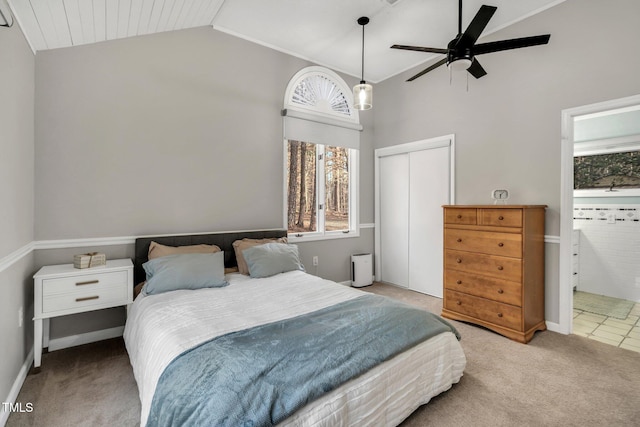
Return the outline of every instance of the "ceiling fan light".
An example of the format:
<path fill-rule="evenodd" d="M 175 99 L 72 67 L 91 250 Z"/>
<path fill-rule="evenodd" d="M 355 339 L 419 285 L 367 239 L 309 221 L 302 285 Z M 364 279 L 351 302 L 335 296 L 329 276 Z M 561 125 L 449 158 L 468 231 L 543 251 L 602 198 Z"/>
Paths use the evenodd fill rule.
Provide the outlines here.
<path fill-rule="evenodd" d="M 354 86 L 353 90 L 354 108 L 361 110 L 367 110 L 372 108 L 372 85 L 368 84 L 361 80 L 361 83 Z"/>
<path fill-rule="evenodd" d="M 466 70 L 471 66 L 472 62 L 470 59 L 466 58 L 462 58 L 453 61 L 447 64 L 447 65 L 451 70 L 456 71 L 462 71 Z"/>

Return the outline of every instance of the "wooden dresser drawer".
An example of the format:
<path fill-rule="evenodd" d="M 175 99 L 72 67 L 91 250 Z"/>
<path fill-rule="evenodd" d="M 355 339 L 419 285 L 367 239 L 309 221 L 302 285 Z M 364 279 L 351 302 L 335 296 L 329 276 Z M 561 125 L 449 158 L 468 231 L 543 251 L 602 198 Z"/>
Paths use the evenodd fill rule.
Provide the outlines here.
<path fill-rule="evenodd" d="M 478 224 L 488 226 L 518 227 L 522 227 L 523 223 L 522 218 L 523 218 L 521 209 L 494 209 L 487 208 L 478 210 Z"/>
<path fill-rule="evenodd" d="M 73 310 L 98 305 L 103 305 L 112 303 L 115 305 L 122 305 L 127 303 L 128 299 L 128 286 L 125 280 L 122 284 L 108 287 L 103 286 L 96 289 L 88 289 L 76 292 L 62 293 L 54 295 L 43 296 L 42 309 L 42 313 L 52 313 L 67 310 Z"/>
<path fill-rule="evenodd" d="M 516 306 L 522 306 L 522 283 L 509 281 L 448 269 L 444 273 L 445 281 L 445 289 L 449 289 Z"/>
<path fill-rule="evenodd" d="M 116 285 L 126 284 L 128 279 L 127 271 L 118 271 L 98 273 L 93 271 L 84 275 L 78 275 L 67 277 L 48 279 L 43 280 L 42 291 L 44 297 L 63 293 L 94 291 L 101 288 Z"/>
<path fill-rule="evenodd" d="M 444 229 L 444 245 L 446 249 L 452 249 L 518 258 L 522 258 L 522 235 L 514 233 L 501 233 L 459 229 Z"/>
<path fill-rule="evenodd" d="M 467 252 L 446 249 L 445 252 L 445 269 L 449 269 L 460 270 L 471 273 L 476 273 L 510 281 L 521 282 L 522 278 L 522 260 L 515 258 L 511 258 Z"/>
<path fill-rule="evenodd" d="M 505 327 L 517 330 L 521 330 L 522 326 L 522 313 L 521 308 L 489 300 L 450 290 L 445 290 L 445 308 L 451 311 L 466 315 L 481 320 Z"/>
<path fill-rule="evenodd" d="M 477 221 L 477 210 L 474 208 L 445 208 L 444 213 L 444 224 L 451 224 L 475 225 Z"/>

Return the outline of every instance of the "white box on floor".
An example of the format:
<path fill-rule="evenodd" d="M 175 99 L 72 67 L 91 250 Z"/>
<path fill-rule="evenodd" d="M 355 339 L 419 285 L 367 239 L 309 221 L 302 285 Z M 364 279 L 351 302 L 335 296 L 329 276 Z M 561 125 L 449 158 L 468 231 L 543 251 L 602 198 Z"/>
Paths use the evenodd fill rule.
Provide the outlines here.
<path fill-rule="evenodd" d="M 369 252 L 364 254 L 355 254 L 351 256 L 351 285 L 354 287 L 364 287 L 372 284 L 372 256 Z"/>

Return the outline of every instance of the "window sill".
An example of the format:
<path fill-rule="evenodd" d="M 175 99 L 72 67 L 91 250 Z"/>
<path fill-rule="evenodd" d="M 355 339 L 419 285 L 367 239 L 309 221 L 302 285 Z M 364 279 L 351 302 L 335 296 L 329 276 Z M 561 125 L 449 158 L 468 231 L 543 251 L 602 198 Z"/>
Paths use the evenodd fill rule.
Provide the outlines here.
<path fill-rule="evenodd" d="M 301 243 L 314 241 L 331 240 L 350 238 L 355 238 L 360 236 L 359 228 L 348 233 L 337 233 L 315 234 L 309 234 L 302 237 L 297 237 L 293 234 L 288 234 L 288 243 Z"/>

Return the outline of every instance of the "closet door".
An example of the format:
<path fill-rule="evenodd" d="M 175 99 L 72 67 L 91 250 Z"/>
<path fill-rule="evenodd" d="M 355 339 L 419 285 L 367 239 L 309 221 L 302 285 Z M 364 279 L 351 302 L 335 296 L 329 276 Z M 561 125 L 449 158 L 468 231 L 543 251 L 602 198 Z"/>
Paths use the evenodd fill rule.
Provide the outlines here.
<path fill-rule="evenodd" d="M 409 157 L 409 246 L 408 254 L 409 278 L 409 289 L 441 298 L 443 294 L 442 278 L 443 274 L 443 222 L 442 205 L 449 204 L 450 198 L 450 167 L 449 146 L 410 152 Z"/>
<path fill-rule="evenodd" d="M 453 185 L 454 145 L 453 134 L 444 137 L 376 149 L 376 200 L 375 257 L 376 279 L 438 297 L 443 297 L 442 279 L 443 275 L 443 220 L 442 205 L 454 204 Z"/>
<path fill-rule="evenodd" d="M 378 221 L 380 245 L 379 258 L 380 266 L 380 280 L 407 288 L 409 284 L 408 262 L 409 256 L 409 154 L 399 154 L 382 157 L 379 160 L 378 172 L 380 177 L 379 184 L 379 216 Z"/>

